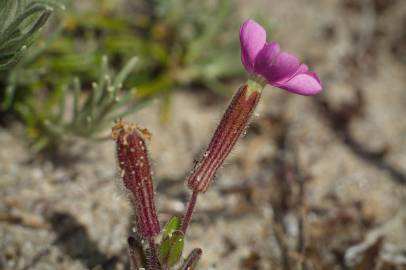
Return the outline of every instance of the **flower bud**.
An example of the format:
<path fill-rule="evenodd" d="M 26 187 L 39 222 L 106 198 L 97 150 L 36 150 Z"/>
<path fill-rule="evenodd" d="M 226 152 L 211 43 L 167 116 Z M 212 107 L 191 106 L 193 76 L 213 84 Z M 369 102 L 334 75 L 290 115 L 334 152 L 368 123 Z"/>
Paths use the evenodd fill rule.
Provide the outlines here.
<path fill-rule="evenodd" d="M 213 180 L 216 172 L 230 152 L 239 137 L 247 127 L 250 118 L 259 100 L 263 86 L 250 80 L 249 83 L 242 86 L 235 94 L 213 136 L 211 141 L 200 162 L 196 165 L 188 179 L 187 184 L 189 188 L 196 192 L 205 192 Z"/>
<path fill-rule="evenodd" d="M 119 119 L 112 129 L 112 138 L 116 141 L 118 162 L 121 170 L 121 176 L 125 186 L 129 192 L 136 211 L 136 220 L 138 233 L 144 237 L 151 237 L 158 234 L 160 230 L 159 222 L 157 217 L 154 199 L 154 193 L 150 166 L 145 141 L 144 139 L 150 139 L 150 134 L 147 129 L 142 129 L 133 124 L 129 124 Z"/>

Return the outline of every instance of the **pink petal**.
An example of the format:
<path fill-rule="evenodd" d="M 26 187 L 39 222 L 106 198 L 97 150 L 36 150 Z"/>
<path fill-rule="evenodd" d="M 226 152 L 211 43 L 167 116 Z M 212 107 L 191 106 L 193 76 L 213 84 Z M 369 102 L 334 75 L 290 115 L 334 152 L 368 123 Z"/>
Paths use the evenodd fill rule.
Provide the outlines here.
<path fill-rule="evenodd" d="M 301 64 L 298 69 L 295 75 L 300 73 L 304 73 L 308 71 L 309 70 L 307 65 L 303 64 Z"/>
<path fill-rule="evenodd" d="M 297 74 L 288 80 L 286 81 L 280 82 L 273 84 L 275 86 L 297 94 L 309 96 L 319 93 L 322 89 L 318 76 L 313 72 L 306 72 Z"/>
<path fill-rule="evenodd" d="M 254 69 L 255 59 L 260 51 L 264 47 L 266 40 L 266 32 L 261 25 L 252 20 L 246 20 L 242 25 L 240 29 L 241 58 L 242 62 L 245 67 L 250 73 L 254 73 Z"/>
<path fill-rule="evenodd" d="M 270 84 L 280 81 L 285 80 L 291 77 L 298 71 L 300 67 L 300 63 L 298 59 L 294 56 L 287 53 L 283 52 L 278 54 L 270 68 L 262 71 L 262 75 L 267 79 Z M 305 69 L 302 66 L 301 69 Z"/>
<path fill-rule="evenodd" d="M 317 80 L 320 85 L 321 83 L 321 82 L 318 76 L 315 72 L 307 72 L 308 74 L 312 76 Z"/>
<path fill-rule="evenodd" d="M 263 75 L 265 77 L 267 77 L 268 73 L 274 72 L 271 70 L 276 58 L 280 53 L 280 49 L 279 44 L 275 42 L 270 42 L 272 43 L 266 43 L 255 59 L 255 63 L 254 68 L 255 73 Z"/>

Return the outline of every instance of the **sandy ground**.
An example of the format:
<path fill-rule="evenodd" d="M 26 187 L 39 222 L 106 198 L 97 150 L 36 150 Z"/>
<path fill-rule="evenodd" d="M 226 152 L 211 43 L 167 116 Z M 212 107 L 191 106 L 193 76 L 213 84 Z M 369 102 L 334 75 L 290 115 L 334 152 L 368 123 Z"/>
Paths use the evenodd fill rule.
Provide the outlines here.
<path fill-rule="evenodd" d="M 299 0 L 271 1 L 252 0 L 242 4 L 247 15 L 260 5 L 274 27 L 274 37 L 288 51 L 294 52 L 321 75 L 325 91 L 317 98 L 294 96 L 270 87 L 266 88 L 250 128 L 219 173 L 215 182 L 208 192 L 200 197 L 194 220 L 187 235 L 186 250 L 201 246 L 203 254 L 199 269 L 296 269 L 306 253 L 305 268 L 310 269 L 373 269 L 355 267 L 364 250 L 378 245 L 376 239 L 384 235 L 379 245 L 381 267 L 400 267 L 383 269 L 406 269 L 406 146 L 406 61 L 405 40 L 406 6 L 404 1 Z M 132 226 L 131 211 L 116 170 L 113 141 L 97 144 L 80 143 L 71 150 L 78 155 L 70 160 L 39 160 L 27 149 L 20 127 L 16 126 L 8 130 L 0 129 L 0 269 L 10 270 L 31 269 L 125 269 L 127 263 L 125 241 Z M 185 90 L 174 93 L 174 103 L 171 121 L 164 126 L 158 118 L 158 102 L 127 119 L 148 128 L 154 136 L 150 144 L 157 190 L 159 216 L 162 224 L 173 214 L 183 212 L 189 193 L 183 182 L 194 161 L 204 149 L 228 102 L 205 93 Z M 290 261 L 286 267 L 285 257 Z"/>

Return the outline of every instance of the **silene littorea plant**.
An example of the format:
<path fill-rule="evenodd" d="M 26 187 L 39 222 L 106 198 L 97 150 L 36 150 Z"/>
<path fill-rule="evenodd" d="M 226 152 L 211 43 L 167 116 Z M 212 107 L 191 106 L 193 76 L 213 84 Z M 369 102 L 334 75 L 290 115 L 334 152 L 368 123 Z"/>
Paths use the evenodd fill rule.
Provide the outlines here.
<path fill-rule="evenodd" d="M 186 181 L 187 186 L 192 192 L 185 214 L 181 217 L 172 217 L 162 230 L 158 221 L 154 198 L 154 191 L 146 142 L 151 136 L 147 130 L 120 120 L 115 123 L 112 134 L 117 146 L 117 157 L 124 185 L 127 189 L 136 214 L 137 235 L 128 237 L 129 253 L 133 269 L 145 268 L 153 270 L 160 269 L 195 269 L 196 265 L 202 254 L 202 250 L 198 248 L 193 250 L 188 256 L 182 258 L 184 240 L 199 194 L 205 192 L 213 181 L 217 170 L 221 166 L 243 132 L 247 127 L 252 114 L 259 101 L 263 88 L 268 84 L 296 94 L 310 96 L 319 93 L 322 89 L 320 81 L 317 75 L 311 71 L 294 56 L 281 50 L 277 42 L 266 42 L 266 32 L 261 25 L 252 20 L 248 20 L 242 24 L 240 31 L 241 60 L 249 75 L 248 81 L 237 90 L 223 116 L 206 150 L 203 154 L 199 162 L 195 165 Z"/>

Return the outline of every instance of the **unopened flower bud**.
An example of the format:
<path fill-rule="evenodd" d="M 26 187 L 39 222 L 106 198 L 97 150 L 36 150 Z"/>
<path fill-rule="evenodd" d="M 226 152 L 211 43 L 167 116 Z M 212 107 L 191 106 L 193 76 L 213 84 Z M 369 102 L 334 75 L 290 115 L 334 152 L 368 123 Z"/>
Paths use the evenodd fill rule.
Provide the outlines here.
<path fill-rule="evenodd" d="M 146 145 L 144 139 L 149 139 L 151 135 L 146 129 L 142 129 L 133 124 L 129 124 L 119 119 L 112 129 L 112 138 L 116 141 L 118 162 L 124 184 L 130 193 L 136 212 L 136 220 L 138 233 L 147 238 L 157 235 L 160 230 L 159 222 L 157 217 L 154 199 L 154 192 L 148 155 Z"/>

